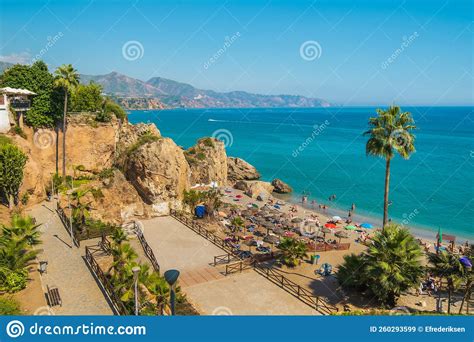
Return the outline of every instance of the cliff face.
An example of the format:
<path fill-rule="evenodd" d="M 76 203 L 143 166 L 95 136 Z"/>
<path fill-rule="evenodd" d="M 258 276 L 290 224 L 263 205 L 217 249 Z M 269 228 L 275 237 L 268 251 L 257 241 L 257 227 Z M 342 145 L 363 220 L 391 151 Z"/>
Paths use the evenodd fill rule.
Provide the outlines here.
<path fill-rule="evenodd" d="M 227 157 L 224 143 L 213 138 L 204 138 L 199 140 L 196 145 L 185 151 L 169 138 L 164 138 L 154 124 L 141 124 L 133 125 L 126 123 L 120 125 L 117 121 L 101 124 L 91 121 L 85 116 L 77 117 L 70 121 L 66 135 L 67 140 L 66 151 L 67 175 L 92 175 L 94 179 L 83 186 L 101 189 L 104 196 L 90 199 L 94 206 L 93 216 L 115 224 L 131 216 L 143 217 L 167 213 L 170 207 L 180 208 L 183 192 L 195 184 L 206 184 L 217 182 L 219 186 L 227 185 L 228 179 L 233 182 L 239 179 L 249 180 L 258 179 L 259 174 L 253 166 L 240 159 Z M 29 204 L 37 203 L 45 199 L 48 186 L 54 173 L 62 171 L 62 131 L 42 130 L 35 131 L 26 127 L 27 140 L 17 136 L 11 137 L 15 142 L 29 157 L 24 173 L 24 179 L 19 195 L 29 193 Z M 98 180 L 97 174 L 101 171 L 113 167 L 121 169 L 123 172 L 115 170 L 112 176 L 104 180 Z M 257 187 L 254 192 L 258 193 L 263 190 Z M 83 166 L 80 171 L 76 170 L 79 165 Z"/>
<path fill-rule="evenodd" d="M 148 203 L 173 202 L 177 202 L 182 199 L 184 190 L 188 189 L 190 185 L 190 170 L 182 149 L 175 144 L 174 141 L 168 138 L 160 138 L 156 141 L 146 143 L 141 146 L 128 157 L 125 164 L 125 173 L 127 178 L 134 186 L 142 198 Z"/>
<path fill-rule="evenodd" d="M 227 157 L 224 144 L 222 141 L 212 138 L 203 138 L 198 141 L 196 145 L 190 148 L 185 152 L 186 158 L 190 166 L 191 174 L 191 180 L 192 184 L 209 184 L 212 182 L 217 182 L 219 186 L 227 184 L 227 174 L 228 170 L 227 161 Z"/>

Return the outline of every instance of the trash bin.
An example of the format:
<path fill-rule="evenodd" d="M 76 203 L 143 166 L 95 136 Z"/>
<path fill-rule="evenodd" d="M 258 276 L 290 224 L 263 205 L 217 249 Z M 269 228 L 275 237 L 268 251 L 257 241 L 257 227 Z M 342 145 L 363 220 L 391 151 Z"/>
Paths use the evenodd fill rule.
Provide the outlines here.
<path fill-rule="evenodd" d="M 311 261 L 313 265 L 314 265 L 318 264 L 319 258 L 320 260 L 320 255 L 312 255 L 311 257 Z"/>

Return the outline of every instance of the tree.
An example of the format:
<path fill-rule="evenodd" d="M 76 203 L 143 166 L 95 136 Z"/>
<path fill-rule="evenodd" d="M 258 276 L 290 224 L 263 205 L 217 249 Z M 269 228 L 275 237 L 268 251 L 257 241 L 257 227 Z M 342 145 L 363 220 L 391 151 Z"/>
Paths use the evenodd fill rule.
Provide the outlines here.
<path fill-rule="evenodd" d="M 415 150 L 414 144 L 415 136 L 410 132 L 417 127 L 413 125 L 414 121 L 410 112 L 401 112 L 400 107 L 396 106 L 391 106 L 386 110 L 377 109 L 378 116 L 369 118 L 369 130 L 363 134 L 369 136 L 366 146 L 366 154 L 381 157 L 386 160 L 385 178 L 384 199 L 383 228 L 387 225 L 388 219 L 389 188 L 390 180 L 390 162 L 397 152 L 403 159 L 408 159 Z"/>
<path fill-rule="evenodd" d="M 442 280 L 443 278 L 447 280 L 448 296 L 448 313 L 452 312 L 451 311 L 451 303 L 452 295 L 455 289 L 459 287 L 465 275 L 465 270 L 463 266 L 458 257 L 452 254 L 445 251 L 442 251 L 438 253 L 430 253 L 428 256 L 429 263 L 431 264 L 430 271 L 432 274 L 438 277 Z"/>
<path fill-rule="evenodd" d="M 292 238 L 283 238 L 280 242 L 278 246 L 279 250 L 282 252 L 282 261 L 287 265 L 291 267 L 295 267 L 299 263 L 301 259 L 307 257 L 307 253 L 308 249 L 305 243 Z"/>
<path fill-rule="evenodd" d="M 342 265 L 340 265 L 337 275 L 338 280 L 342 287 L 350 288 L 354 288 L 360 291 L 369 290 L 378 300 L 382 305 L 391 307 L 395 306 L 398 299 L 402 292 L 414 286 L 418 285 L 424 270 L 422 264 L 422 251 L 418 243 L 408 230 L 393 224 L 388 224 L 384 230 L 376 233 L 372 240 L 372 243 L 365 252 L 358 256 L 354 255 L 346 256 Z"/>
<path fill-rule="evenodd" d="M 154 298 L 158 316 L 159 315 L 163 315 L 166 307 L 169 305 L 170 289 L 168 284 L 165 279 L 155 272 L 153 272 L 148 278 L 145 285 L 148 291 Z"/>
<path fill-rule="evenodd" d="M 221 193 L 216 189 L 215 189 L 207 191 L 204 195 L 204 201 L 207 213 L 212 216 L 213 216 L 216 211 L 220 208 L 222 204 L 221 197 Z"/>
<path fill-rule="evenodd" d="M 59 110 L 57 92 L 53 86 L 53 76 L 49 73 L 47 65 L 42 61 L 38 61 L 30 66 L 17 64 L 5 70 L 0 79 L 0 83 L 1 87 L 9 87 L 25 89 L 35 92 L 37 95 L 32 97 L 31 107 L 25 115 L 25 123 L 30 126 L 35 128 L 42 127 L 53 127 L 59 118 Z"/>
<path fill-rule="evenodd" d="M 62 170 L 63 176 L 66 176 L 66 132 L 68 101 L 68 93 L 75 87 L 79 84 L 79 75 L 70 63 L 59 67 L 55 72 L 55 76 L 54 85 L 63 90 L 64 94 L 63 124 L 63 161 L 63 165 Z"/>
<path fill-rule="evenodd" d="M 101 95 L 102 91 L 102 87 L 98 84 L 92 82 L 87 85 L 80 84 L 72 91 L 71 96 L 71 111 L 82 112 L 80 111 L 89 112 L 97 112 L 101 110 L 103 103 L 103 99 Z"/>
<path fill-rule="evenodd" d="M 36 259 L 38 251 L 33 249 L 34 246 L 40 243 L 39 234 L 37 231 L 38 225 L 33 225 L 33 220 L 29 217 L 23 218 L 16 215 L 12 221 L 12 226 L 2 226 L 0 237 L 0 291 L 15 292 L 20 290 L 26 287 L 28 276 L 28 268 L 32 261 Z"/>
<path fill-rule="evenodd" d="M 0 195 L 8 204 L 11 209 L 18 200 L 19 189 L 23 181 L 23 171 L 28 158 L 19 148 L 11 144 L 0 145 Z"/>

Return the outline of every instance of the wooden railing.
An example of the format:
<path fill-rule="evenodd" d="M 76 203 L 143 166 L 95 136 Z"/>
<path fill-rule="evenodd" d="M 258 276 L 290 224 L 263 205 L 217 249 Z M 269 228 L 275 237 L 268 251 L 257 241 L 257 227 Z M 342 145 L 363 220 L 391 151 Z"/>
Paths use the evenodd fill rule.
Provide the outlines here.
<path fill-rule="evenodd" d="M 61 221 L 69 236 L 71 236 L 70 222 L 70 218 L 68 218 L 64 212 L 64 211 L 58 204 L 56 210 L 57 213 Z M 76 235 L 74 230 L 73 228 L 72 235 L 72 239 L 76 247 L 80 247 L 80 243 L 79 240 Z"/>
<path fill-rule="evenodd" d="M 228 253 L 227 253 L 223 255 L 214 256 L 214 260 L 213 264 L 214 266 L 218 265 L 227 264 L 234 261 L 239 261 L 240 259 L 236 256 L 232 254 Z"/>
<path fill-rule="evenodd" d="M 214 257 L 214 262 L 226 260 L 232 256 L 240 260 L 226 265 L 226 275 L 253 268 L 258 273 L 279 286 L 286 291 L 293 295 L 304 303 L 313 308 L 322 314 L 328 315 L 338 311 L 337 307 L 328 303 L 325 299 L 314 295 L 308 290 L 290 280 L 283 275 L 275 268 L 270 266 L 268 267 L 258 262 L 254 258 L 250 258 L 241 260 L 229 246 L 225 242 L 225 241 L 188 217 L 171 209 L 170 215 L 197 233 L 215 244 L 219 247 L 228 252 L 228 254 Z"/>
<path fill-rule="evenodd" d="M 240 260 L 237 262 L 229 264 L 226 265 L 225 275 L 228 275 L 234 273 L 241 272 L 248 269 L 252 269 L 254 266 L 254 260 L 252 259 L 248 259 L 244 260 Z"/>
<path fill-rule="evenodd" d="M 160 273 L 160 267 L 152 249 L 147 242 L 142 230 L 140 228 L 136 223 L 137 222 L 133 222 L 134 226 L 134 230 L 144 250 L 144 252 L 147 257 L 150 261 L 154 269 L 157 273 Z"/>
<path fill-rule="evenodd" d="M 85 259 L 89 267 L 100 286 L 104 292 L 107 296 L 112 306 L 114 313 L 118 315 L 128 315 L 130 314 L 119 297 L 115 292 L 113 286 L 100 267 L 93 255 L 90 247 L 86 246 L 85 249 L 86 253 L 85 255 Z"/>
<path fill-rule="evenodd" d="M 292 281 L 286 277 L 277 269 L 273 267 L 267 267 L 263 265 L 255 263 L 254 266 L 254 270 L 282 288 L 283 289 L 297 298 L 304 303 L 313 308 L 317 311 L 323 314 L 328 315 L 334 313 L 338 311 L 337 307 L 329 303 L 324 299 L 318 296 L 313 295 L 309 290 L 303 287 Z"/>

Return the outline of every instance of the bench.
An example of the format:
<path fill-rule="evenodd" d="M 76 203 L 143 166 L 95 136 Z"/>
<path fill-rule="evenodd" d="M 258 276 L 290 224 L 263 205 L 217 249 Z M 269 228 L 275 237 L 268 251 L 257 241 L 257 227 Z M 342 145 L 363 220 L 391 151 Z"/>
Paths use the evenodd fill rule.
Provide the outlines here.
<path fill-rule="evenodd" d="M 56 305 L 62 306 L 62 300 L 59 293 L 59 289 L 55 286 L 51 287 L 47 286 L 47 298 L 49 306 L 51 307 L 58 306 Z"/>

